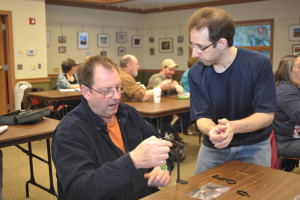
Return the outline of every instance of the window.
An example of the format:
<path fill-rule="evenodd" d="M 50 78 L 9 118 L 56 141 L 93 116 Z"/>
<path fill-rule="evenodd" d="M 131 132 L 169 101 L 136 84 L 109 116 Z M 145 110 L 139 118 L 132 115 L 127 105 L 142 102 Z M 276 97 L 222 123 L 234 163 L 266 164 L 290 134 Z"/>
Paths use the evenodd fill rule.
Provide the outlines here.
<path fill-rule="evenodd" d="M 261 52 L 269 58 L 272 64 L 273 56 L 273 50 L 274 20 L 272 19 L 267 19 L 263 20 L 241 21 L 235 22 L 236 30 L 234 40 L 234 46 L 236 46 Z"/>

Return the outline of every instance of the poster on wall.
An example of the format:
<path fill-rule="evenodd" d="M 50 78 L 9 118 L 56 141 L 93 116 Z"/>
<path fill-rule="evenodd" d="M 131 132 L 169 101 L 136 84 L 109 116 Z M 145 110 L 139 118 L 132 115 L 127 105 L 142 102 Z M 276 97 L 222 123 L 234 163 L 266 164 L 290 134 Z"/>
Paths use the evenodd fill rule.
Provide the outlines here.
<path fill-rule="evenodd" d="M 108 34 L 98 34 L 98 47 L 108 47 L 109 45 L 109 38 Z"/>
<path fill-rule="evenodd" d="M 161 38 L 163 39 L 159 39 L 159 52 L 164 53 L 172 53 L 173 51 L 173 43 L 172 38 Z"/>
<path fill-rule="evenodd" d="M 89 37 L 89 33 L 87 32 L 78 32 L 78 49 L 88 49 Z"/>

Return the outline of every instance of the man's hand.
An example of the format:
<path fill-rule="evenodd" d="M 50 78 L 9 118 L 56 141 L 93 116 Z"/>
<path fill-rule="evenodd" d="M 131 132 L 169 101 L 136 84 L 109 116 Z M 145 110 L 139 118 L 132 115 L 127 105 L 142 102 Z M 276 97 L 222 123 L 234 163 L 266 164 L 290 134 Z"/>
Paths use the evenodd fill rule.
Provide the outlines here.
<path fill-rule="evenodd" d="M 168 154 L 172 145 L 172 143 L 168 141 L 159 139 L 154 136 L 151 136 L 138 145 L 134 150 L 130 152 L 130 155 L 137 169 L 142 168 L 150 168 L 160 166 L 166 164 L 166 160 L 169 158 L 169 154 Z"/>
<path fill-rule="evenodd" d="M 171 86 L 172 81 L 170 80 L 172 79 L 168 79 L 163 81 L 162 81 L 160 85 L 158 87 L 162 89 L 163 90 L 169 90 Z"/>
<path fill-rule="evenodd" d="M 214 145 L 215 148 L 222 149 L 227 147 L 231 141 L 235 132 L 235 129 L 231 126 L 230 121 L 224 118 L 217 121 L 220 123 L 209 131 L 209 138 Z"/>
<path fill-rule="evenodd" d="M 164 187 L 168 185 L 170 183 L 171 179 L 170 172 L 168 170 L 162 171 L 160 166 L 156 167 L 149 173 L 144 174 L 144 178 L 148 179 L 148 186 L 159 187 Z"/>

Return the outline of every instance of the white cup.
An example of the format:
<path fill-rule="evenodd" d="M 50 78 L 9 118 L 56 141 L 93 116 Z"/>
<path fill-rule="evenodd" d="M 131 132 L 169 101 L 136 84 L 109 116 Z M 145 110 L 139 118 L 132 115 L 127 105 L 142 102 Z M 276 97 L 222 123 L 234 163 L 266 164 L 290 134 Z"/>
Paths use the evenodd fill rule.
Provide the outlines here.
<path fill-rule="evenodd" d="M 162 92 L 161 88 L 154 88 L 153 91 L 154 103 L 160 103 L 161 99 L 161 90 Z"/>

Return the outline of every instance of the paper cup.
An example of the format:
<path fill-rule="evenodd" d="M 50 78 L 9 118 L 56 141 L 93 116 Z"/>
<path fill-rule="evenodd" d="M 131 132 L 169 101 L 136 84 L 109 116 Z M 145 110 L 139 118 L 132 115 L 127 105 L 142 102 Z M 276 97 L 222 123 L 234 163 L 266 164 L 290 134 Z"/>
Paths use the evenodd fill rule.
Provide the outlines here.
<path fill-rule="evenodd" d="M 153 91 L 154 99 L 154 103 L 160 103 L 161 99 L 161 88 L 154 88 Z"/>

